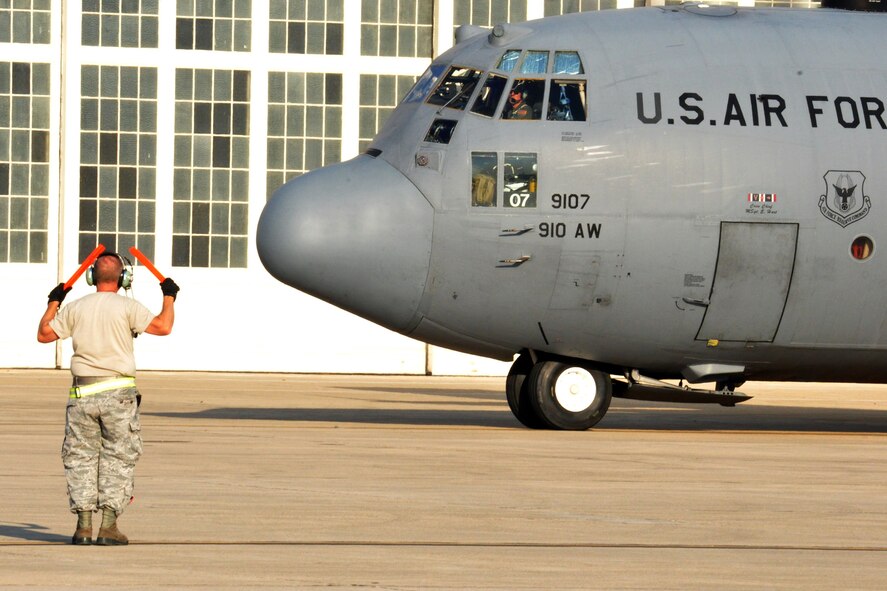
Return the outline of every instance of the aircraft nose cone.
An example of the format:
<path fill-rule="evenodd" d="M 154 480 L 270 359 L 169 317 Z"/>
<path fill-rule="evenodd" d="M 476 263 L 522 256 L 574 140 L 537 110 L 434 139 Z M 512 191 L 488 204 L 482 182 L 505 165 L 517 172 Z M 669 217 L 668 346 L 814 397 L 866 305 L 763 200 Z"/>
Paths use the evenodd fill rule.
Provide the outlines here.
<path fill-rule="evenodd" d="M 322 168 L 291 180 L 277 191 L 265 207 L 258 223 L 257 246 L 262 263 L 271 274 L 282 282 L 370 320 L 401 332 L 408 332 L 416 324 L 418 306 L 426 284 L 431 248 L 433 209 L 414 185 L 385 161 L 367 156 L 359 156 L 351 161 Z"/>

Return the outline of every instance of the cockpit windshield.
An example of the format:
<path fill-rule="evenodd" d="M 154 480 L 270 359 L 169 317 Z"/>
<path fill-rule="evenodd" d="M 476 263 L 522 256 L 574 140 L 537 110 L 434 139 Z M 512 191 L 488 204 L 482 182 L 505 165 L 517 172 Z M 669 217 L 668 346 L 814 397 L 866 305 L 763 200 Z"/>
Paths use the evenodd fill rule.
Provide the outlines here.
<path fill-rule="evenodd" d="M 576 75 L 584 73 L 580 57 L 576 51 L 555 51 L 553 74 L 569 74 Z"/>
<path fill-rule="evenodd" d="M 528 51 L 521 66 L 520 70 L 522 74 L 543 74 L 547 71 L 549 51 Z"/>
<path fill-rule="evenodd" d="M 459 66 L 452 66 L 447 74 L 427 100 L 429 104 L 460 110 L 464 109 L 481 75 L 481 71 Z"/>
<path fill-rule="evenodd" d="M 423 140 L 430 143 L 449 144 L 460 119 L 458 114 L 442 115 L 445 108 L 464 112 L 482 79 L 482 84 L 470 106 L 470 113 L 487 118 L 514 121 L 541 121 L 578 122 L 587 120 L 588 82 L 579 52 L 574 50 L 511 49 L 504 50 L 491 71 L 487 72 L 466 66 L 434 64 L 429 68 L 406 98 L 405 102 L 424 100 L 428 104 L 438 106 L 437 114 L 446 118 L 435 118 Z"/>
<path fill-rule="evenodd" d="M 587 113 L 586 106 L 588 81 L 583 76 L 585 72 L 578 51 L 551 51 L 539 49 L 507 49 L 496 64 L 496 69 L 503 72 L 503 77 L 518 71 L 518 74 L 509 80 L 510 86 L 499 118 L 512 120 L 585 121 Z M 480 115 L 492 116 L 489 108 L 479 108 L 476 101 L 471 111 Z M 499 83 L 491 72 L 483 91 L 494 82 Z M 492 86 L 489 95 L 494 91 L 503 92 L 498 86 Z"/>
<path fill-rule="evenodd" d="M 521 55 L 521 50 L 507 50 L 503 55 L 495 68 L 504 72 L 509 72 L 513 71 Z"/>
<path fill-rule="evenodd" d="M 474 102 L 471 111 L 475 113 L 489 117 L 493 117 L 498 106 L 501 97 L 507 83 L 507 78 L 503 76 L 494 74 L 490 74 L 487 78 L 483 87 Z"/>
<path fill-rule="evenodd" d="M 549 103 L 547 119 L 555 121 L 584 121 L 586 117 L 585 107 L 586 103 L 586 90 L 584 81 L 568 80 L 552 80 L 549 93 Z"/>
<path fill-rule="evenodd" d="M 508 119 L 534 120 L 540 118 L 543 111 L 545 86 L 545 80 L 523 79 L 515 79 L 509 92 L 508 99 L 502 113 L 502 119 Z"/>
<path fill-rule="evenodd" d="M 418 80 L 402 101 L 404 103 L 422 102 L 427 97 L 445 70 L 445 66 L 441 64 L 432 64 Z"/>
<path fill-rule="evenodd" d="M 584 76 L 584 68 L 578 50 L 524 50 L 511 48 L 505 51 L 496 62 L 494 71 L 489 73 L 471 108 L 471 112 L 487 117 L 497 117 L 508 120 L 585 121 L 587 116 L 587 80 Z M 507 100 L 501 100 L 503 93 Z"/>

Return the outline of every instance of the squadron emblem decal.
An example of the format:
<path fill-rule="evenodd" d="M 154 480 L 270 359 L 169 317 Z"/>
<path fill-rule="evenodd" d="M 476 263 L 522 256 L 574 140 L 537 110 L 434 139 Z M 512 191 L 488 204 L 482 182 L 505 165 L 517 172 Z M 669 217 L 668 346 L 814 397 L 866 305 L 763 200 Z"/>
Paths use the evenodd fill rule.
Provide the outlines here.
<path fill-rule="evenodd" d="M 843 227 L 847 226 L 865 217 L 871 209 L 870 197 L 864 194 L 864 186 L 865 176 L 859 171 L 830 170 L 824 176 L 826 187 L 826 194 L 820 196 L 819 207 L 822 214 L 828 219 Z"/>

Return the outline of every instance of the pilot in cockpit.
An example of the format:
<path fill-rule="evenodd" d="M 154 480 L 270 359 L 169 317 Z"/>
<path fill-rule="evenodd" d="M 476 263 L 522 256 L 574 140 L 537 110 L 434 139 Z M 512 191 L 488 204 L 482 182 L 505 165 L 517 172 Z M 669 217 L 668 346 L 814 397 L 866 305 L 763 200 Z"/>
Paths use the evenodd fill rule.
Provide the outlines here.
<path fill-rule="evenodd" d="M 516 82 L 510 92 L 504 118 L 511 119 L 535 119 L 535 114 L 532 106 L 526 102 L 526 93 L 521 82 Z"/>

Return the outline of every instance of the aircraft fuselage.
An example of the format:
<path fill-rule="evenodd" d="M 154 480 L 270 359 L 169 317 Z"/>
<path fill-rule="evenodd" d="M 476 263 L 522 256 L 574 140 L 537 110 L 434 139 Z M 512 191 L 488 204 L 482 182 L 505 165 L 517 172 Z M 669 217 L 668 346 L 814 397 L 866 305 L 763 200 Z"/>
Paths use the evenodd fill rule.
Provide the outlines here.
<path fill-rule="evenodd" d="M 747 379 L 887 382 L 887 271 L 877 247 L 887 218 L 887 67 L 884 62 L 886 16 L 826 10 L 753 10 L 698 6 L 609 11 L 546 19 L 469 36 L 435 61 L 376 137 L 367 156 L 295 179 L 280 189 L 260 221 L 258 247 L 268 269 L 283 281 L 414 338 L 451 348 L 507 360 L 522 350 L 534 359 L 565 361 L 604 374 L 635 373 L 733 386 Z M 312 239 L 292 237 L 302 231 L 294 218 L 312 217 Z M 327 229 L 341 241 L 358 240 L 342 249 L 316 236 Z M 522 370 L 516 373 L 545 390 L 547 376 Z M 322 185 L 329 201 L 319 216 L 313 195 Z M 350 191 L 368 203 L 336 202 L 335 195 Z M 367 249 L 391 255 L 378 260 Z"/>

